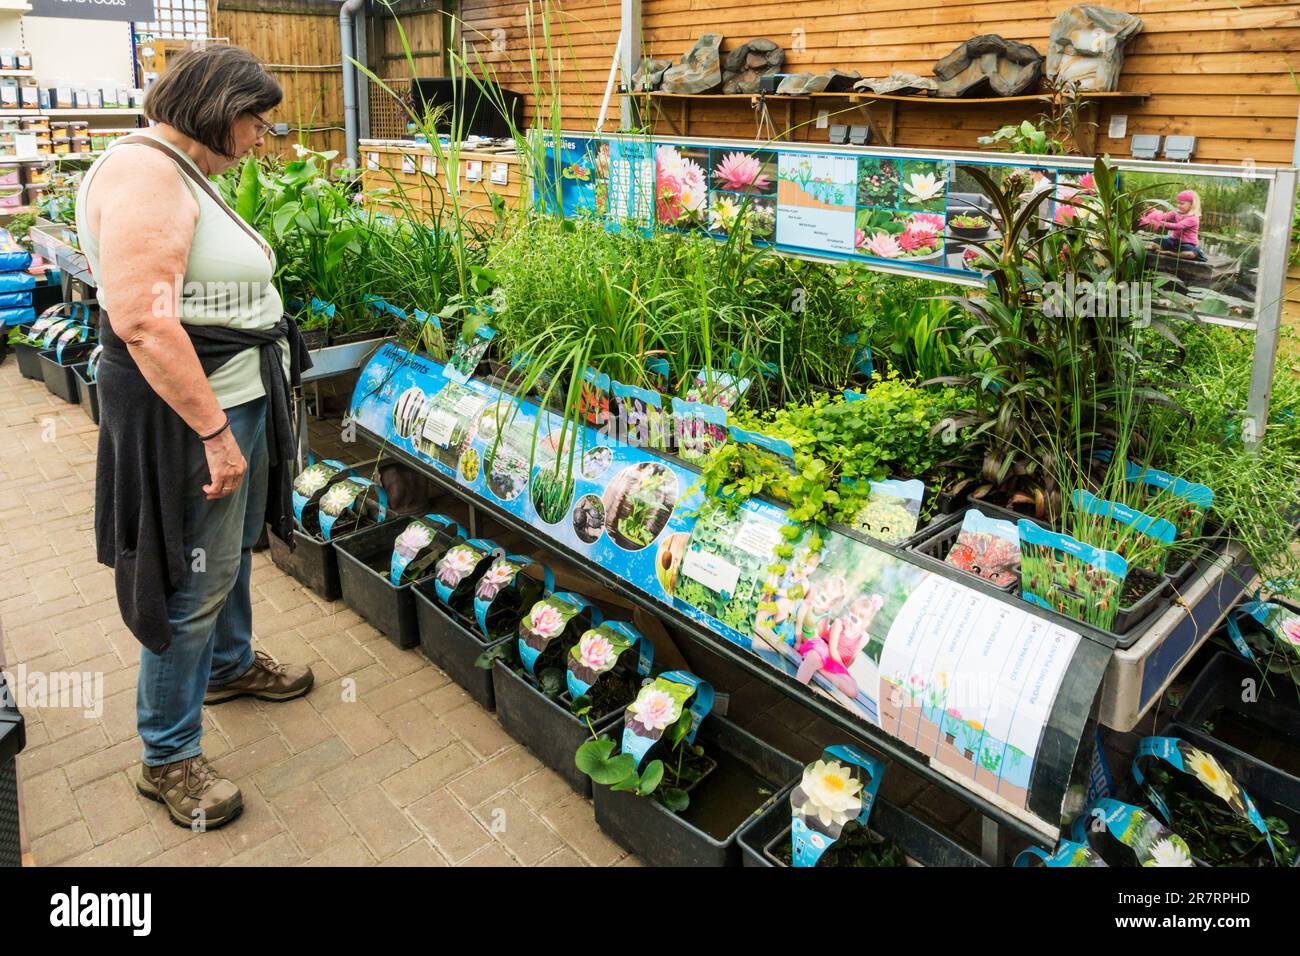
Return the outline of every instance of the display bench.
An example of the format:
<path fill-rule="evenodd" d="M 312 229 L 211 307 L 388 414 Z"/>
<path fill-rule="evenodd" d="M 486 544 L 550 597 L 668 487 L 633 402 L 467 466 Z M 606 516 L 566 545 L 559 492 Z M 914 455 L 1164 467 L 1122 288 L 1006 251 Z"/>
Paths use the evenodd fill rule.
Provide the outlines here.
<path fill-rule="evenodd" d="M 367 197 L 368 208 L 387 213 L 402 213 L 402 203 L 384 197 L 381 191 L 400 192 L 413 211 L 431 218 L 443 210 L 451 210 L 450 186 L 454 181 L 459 187 L 458 200 L 464 220 L 477 225 L 492 225 L 497 219 L 496 206 L 518 210 L 527 195 L 526 168 L 517 153 L 461 150 L 453 162 L 445 147 L 435 150 L 433 146 L 406 141 L 360 140 L 363 166 L 363 189 Z M 449 172 L 449 166 L 455 166 L 455 172 Z"/>
<path fill-rule="evenodd" d="M 533 543 L 580 566 L 585 572 L 725 658 L 778 686 L 840 729 L 978 807 L 988 819 L 1038 842 L 1053 842 L 1067 808 L 1067 790 L 1087 777 L 1094 706 L 1115 638 L 1036 607 L 917 551 L 881 544 L 845 528 L 786 532 L 785 510 L 774 502 L 751 499 L 732 514 L 694 489 L 699 471 L 673 455 L 622 443 L 596 427 L 564 430 L 560 415 L 507 395 L 488 382 L 463 378 L 426 357 L 389 344 L 361 371 L 350 417 L 359 436 L 420 471 Z M 795 647 L 835 630 L 841 666 L 811 666 Z M 572 450 L 572 480 L 552 478 L 557 453 L 565 460 Z M 788 539 L 794 545 L 791 560 L 779 565 L 777 552 Z"/>

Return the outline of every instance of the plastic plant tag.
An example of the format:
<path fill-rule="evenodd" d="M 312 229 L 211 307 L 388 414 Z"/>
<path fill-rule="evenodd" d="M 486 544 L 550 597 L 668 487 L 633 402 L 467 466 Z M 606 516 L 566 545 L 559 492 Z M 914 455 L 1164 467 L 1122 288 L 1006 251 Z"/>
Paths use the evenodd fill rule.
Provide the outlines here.
<path fill-rule="evenodd" d="M 69 318 L 62 318 L 54 321 L 45 326 L 41 333 L 41 348 L 46 349 L 50 348 L 54 342 L 64 331 L 77 325 L 76 320 Z M 35 338 L 38 333 L 34 324 L 31 337 Z"/>
<path fill-rule="evenodd" d="M 1074 506 L 1084 513 L 1109 519 L 1101 529 L 1103 547 L 1124 557 L 1131 567 L 1138 567 L 1156 574 L 1162 573 L 1169 554 L 1169 547 L 1174 541 L 1178 531 L 1170 521 L 1145 514 L 1120 503 L 1102 499 L 1082 489 L 1076 489 L 1073 495 Z M 1130 547 L 1133 533 L 1164 546 L 1152 548 L 1152 553 L 1146 560 L 1134 562 L 1130 557 L 1135 548 Z"/>
<path fill-rule="evenodd" d="M 574 618 L 584 613 L 593 624 L 599 624 L 603 618 L 602 614 L 584 598 L 569 592 L 557 592 L 536 602 L 519 624 L 518 651 L 521 662 L 529 675 L 536 676 L 535 667 L 538 660 L 556 638 L 560 637 Z"/>
<path fill-rule="evenodd" d="M 587 694 L 601 676 L 613 670 L 623 652 L 633 648 L 637 650 L 636 674 L 648 677 L 653 665 L 654 645 L 627 622 L 605 622 L 584 632 L 569 654 L 566 671 L 567 687 L 572 699 Z"/>
<path fill-rule="evenodd" d="M 1267 825 L 1250 797 L 1213 755 L 1179 738 L 1152 736 L 1140 740 L 1131 768 L 1132 779 L 1141 787 L 1152 804 L 1168 824 L 1173 825 L 1173 819 L 1167 800 L 1157 787 L 1147 780 L 1147 772 L 1153 763 L 1162 763 L 1197 781 L 1204 789 L 1205 793 L 1225 806 L 1234 816 L 1247 820 L 1259 832 L 1264 835 L 1275 863 L 1277 859 L 1276 849 Z"/>
<path fill-rule="evenodd" d="M 841 340 L 841 344 L 858 346 L 854 352 L 853 360 L 854 366 L 858 372 L 868 378 L 873 377 L 874 373 L 871 347 L 868 332 L 857 332 L 845 335 Z"/>
<path fill-rule="evenodd" d="M 501 555 L 505 552 L 489 539 L 471 539 L 448 548 L 435 565 L 435 593 L 442 603 L 451 608 L 453 599 L 464 585 L 473 579 L 479 567 L 487 558 Z"/>
<path fill-rule="evenodd" d="M 1038 866 L 1049 867 L 1105 867 L 1106 863 L 1098 854 L 1087 845 L 1062 838 L 1057 846 L 1050 854 L 1038 847 L 1031 846 L 1022 851 L 1015 860 L 1012 866 L 1022 868 Z"/>
<path fill-rule="evenodd" d="M 706 460 L 728 440 L 727 411 L 723 406 L 699 403 L 673 397 L 672 406 L 674 437 L 677 453 L 687 461 L 697 463 Z"/>
<path fill-rule="evenodd" d="M 387 498 L 384 489 L 369 479 L 357 476 L 352 476 L 330 486 L 320 499 L 319 514 L 321 533 L 324 540 L 330 540 L 336 528 L 352 530 L 360 523 L 362 503 L 373 489 L 378 499 L 378 520 L 381 524 L 387 515 Z"/>
<path fill-rule="evenodd" d="M 1086 846 L 1107 865 L 1106 855 L 1117 849 L 1113 843 L 1123 846 L 1137 865 L 1144 867 L 1191 867 L 1195 865 L 1191 852 L 1184 840 L 1172 832 L 1155 817 L 1143 809 L 1111 798 L 1102 798 L 1092 803 L 1072 824 L 1071 838 L 1078 843 Z M 1111 857 L 1118 865 L 1129 861 L 1126 855 L 1116 854 Z M 1054 865 L 1081 865 L 1072 863 L 1058 863 Z"/>
<path fill-rule="evenodd" d="M 460 540 L 468 537 L 465 529 L 455 521 L 441 514 L 429 514 L 411 521 L 395 540 L 390 562 L 389 581 L 395 587 L 401 586 L 404 582 L 421 577 L 438 552 L 434 547 L 442 533 L 453 532 Z"/>
<path fill-rule="evenodd" d="M 610 419 L 611 389 L 611 381 L 609 376 L 592 368 L 584 369 L 579 399 L 578 416 L 581 421 L 598 428 L 606 425 Z"/>
<path fill-rule="evenodd" d="M 1128 565 L 1122 556 L 1087 545 L 1069 536 L 1046 530 L 1029 520 L 1021 519 L 1017 525 L 1020 539 L 1022 596 L 1027 601 L 1102 629 L 1110 629 L 1118 610 L 1123 585 Z"/>
<path fill-rule="evenodd" d="M 88 359 L 86 374 L 87 381 L 92 382 L 96 382 L 99 363 L 103 350 L 103 344 L 98 344 L 92 351 Z"/>
<path fill-rule="evenodd" d="M 687 744 L 693 744 L 699 725 L 712 708 L 714 693 L 712 685 L 685 671 L 670 671 L 660 675 L 653 681 L 643 686 L 634 701 L 626 708 L 620 752 L 633 755 L 638 770 L 647 753 L 680 718 L 689 701 L 692 717 L 691 727 L 685 739 Z"/>
<path fill-rule="evenodd" d="M 1247 602 L 1229 615 L 1226 624 L 1229 637 L 1242 655 L 1248 659 L 1256 659 L 1247 637 L 1242 630 L 1241 623 L 1247 619 L 1253 619 L 1262 630 L 1273 638 L 1275 645 L 1293 657 L 1300 657 L 1300 613 L 1282 604 L 1257 598 Z"/>
<path fill-rule="evenodd" d="M 759 370 L 760 375 L 769 380 L 775 380 L 779 377 L 780 371 L 780 367 L 772 363 L 766 362 L 758 362 Z M 742 359 L 739 353 L 733 351 L 729 358 L 729 367 L 736 369 L 740 367 Z"/>
<path fill-rule="evenodd" d="M 836 745 L 825 748 L 820 758 L 804 767 L 801 780 L 791 793 L 792 822 L 791 828 L 793 867 L 814 867 L 825 852 L 841 835 L 846 824 L 855 820 L 865 828 L 882 780 L 885 764 L 850 745 Z"/>
<path fill-rule="evenodd" d="M 649 356 L 644 361 L 644 365 L 647 372 L 659 386 L 667 386 L 672 375 L 671 366 L 667 359 L 660 356 Z"/>
<path fill-rule="evenodd" d="M 444 375 L 448 380 L 463 384 L 473 375 L 495 335 L 495 331 L 490 326 L 480 325 L 475 331 L 472 339 L 468 342 L 461 336 L 457 336 L 450 358 L 444 369 Z"/>
<path fill-rule="evenodd" d="M 729 410 L 737 405 L 749 389 L 751 383 L 749 378 L 742 378 L 708 369 L 700 369 L 693 374 L 685 396 L 685 401 L 716 405 Z"/>
<path fill-rule="evenodd" d="M 615 440 L 636 447 L 664 450 L 668 448 L 670 431 L 668 417 L 663 410 L 661 397 L 658 392 L 614 381 L 611 385 L 615 400 L 618 427 Z"/>
<path fill-rule="evenodd" d="M 870 490 L 867 502 L 856 514 L 851 523 L 851 527 L 871 537 L 889 544 L 900 544 L 914 533 L 918 524 L 925 487 L 921 479 L 903 480 L 870 481 Z M 852 479 L 843 483 L 853 484 Z"/>
<path fill-rule="evenodd" d="M 87 341 L 90 331 L 88 327 L 80 324 L 76 324 L 65 329 L 59 336 L 55 348 L 55 358 L 57 363 L 63 364 L 62 358 L 64 349 L 67 345 L 75 342 L 79 343 Z"/>
<path fill-rule="evenodd" d="M 310 301 L 309 310 L 313 315 L 318 315 L 323 316 L 331 321 L 335 318 L 336 312 L 336 305 L 321 299 L 317 297 L 313 297 Z"/>
<path fill-rule="evenodd" d="M 322 495 L 331 483 L 350 474 L 350 468 L 335 460 L 323 460 L 311 464 L 294 479 L 291 499 L 296 523 L 305 531 L 310 531 L 307 525 L 318 509 Z"/>
<path fill-rule="evenodd" d="M 787 473 L 793 476 L 797 471 L 792 445 L 784 440 L 745 430 L 735 426 L 730 426 L 728 432 L 731 440 L 737 444 L 751 448 L 765 470 L 770 470 L 776 475 Z M 767 484 L 766 491 L 781 500 L 789 500 L 783 485 L 779 482 Z"/>
<path fill-rule="evenodd" d="M 501 555 L 496 558 L 476 584 L 473 605 L 475 620 L 486 639 L 492 640 L 500 636 L 491 625 L 491 617 L 498 617 L 507 604 L 518 611 L 529 608 L 545 595 L 553 592 L 554 576 L 550 569 L 542 564 L 543 578 L 542 582 L 522 572 L 526 567 L 539 563 L 527 555 Z"/>
<path fill-rule="evenodd" d="M 965 514 L 957 540 L 945 558 L 945 563 L 989 581 L 1001 588 L 1014 583 L 1020 576 L 1020 543 L 1018 530 L 1014 522 L 988 517 L 977 509 L 968 509 Z"/>
<path fill-rule="evenodd" d="M 1190 482 L 1154 468 L 1145 468 L 1130 461 L 1125 462 L 1125 479 L 1128 483 L 1140 486 L 1149 498 L 1143 509 L 1146 513 L 1165 518 L 1175 526 L 1179 541 L 1200 535 L 1206 516 L 1214 503 L 1214 492 L 1206 485 Z M 1108 462 L 1112 459 L 1108 449 L 1094 455 L 1099 461 Z"/>

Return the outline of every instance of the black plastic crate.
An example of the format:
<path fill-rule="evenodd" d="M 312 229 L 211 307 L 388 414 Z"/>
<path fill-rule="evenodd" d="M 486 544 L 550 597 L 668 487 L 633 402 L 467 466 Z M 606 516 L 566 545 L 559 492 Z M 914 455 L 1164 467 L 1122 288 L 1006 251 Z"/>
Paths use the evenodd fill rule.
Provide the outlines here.
<path fill-rule="evenodd" d="M 99 424 L 100 413 L 97 389 L 97 382 L 89 380 L 86 376 L 88 364 L 84 362 L 76 365 L 72 369 L 76 384 L 78 396 L 78 403 L 85 411 L 93 423 Z"/>
<path fill-rule="evenodd" d="M 44 378 L 39 356 L 41 350 L 38 346 L 22 343 L 15 343 L 13 347 L 19 370 L 23 378 L 40 380 Z"/>
<path fill-rule="evenodd" d="M 952 839 L 906 811 L 878 797 L 871 810 L 867 828 L 880 836 L 892 839 L 901 847 L 911 861 L 926 867 L 978 867 L 987 865 L 981 858 Z M 767 810 L 744 827 L 738 836 L 744 867 L 777 867 L 784 866 L 774 854 L 775 849 L 783 843 L 789 845 L 791 826 L 790 794 L 796 784 L 792 783 L 783 790 Z"/>
<path fill-rule="evenodd" d="M 420 641 L 411 581 L 395 588 L 388 579 L 388 562 L 396 538 L 405 529 L 406 521 L 390 520 L 385 523 L 350 534 L 339 540 L 336 545 L 341 596 L 346 604 L 380 631 L 399 648 L 414 648 Z M 384 570 L 376 570 L 371 564 L 380 564 Z"/>
<path fill-rule="evenodd" d="M 475 662 L 490 647 L 502 642 L 516 640 L 512 635 L 489 643 L 477 629 L 469 626 L 439 602 L 431 582 L 427 580 L 416 585 L 412 590 L 416 611 L 420 646 L 426 657 L 444 672 L 482 707 L 490 711 L 496 706 L 492 670 L 475 666 Z"/>
<path fill-rule="evenodd" d="M 945 517 L 945 520 L 933 522 L 928 529 L 928 534 L 921 537 L 909 546 L 909 550 L 931 557 L 938 561 L 943 562 L 957 541 L 964 519 L 964 512 Z M 966 576 L 992 585 L 1009 594 L 1019 594 L 1020 590 L 1019 578 L 1005 585 L 1000 586 L 960 569 L 955 570 Z"/>
<path fill-rule="evenodd" d="M 41 350 L 38 359 L 46 387 L 53 394 L 72 404 L 79 404 L 79 395 L 73 367 L 86 362 L 96 346 L 94 342 L 84 342 L 65 346 L 60 360 L 55 349 Z"/>
<path fill-rule="evenodd" d="M 801 771 L 803 765 L 723 717 L 708 715 L 700 727 L 697 741 L 705 746 L 706 755 L 718 760 L 720 767 L 702 781 L 691 794 L 692 802 L 684 817 L 665 808 L 654 797 L 614 791 L 600 784 L 593 787 L 595 817 L 602 830 L 649 866 L 734 866 L 740 863 L 740 850 L 735 838 L 750 818 L 767 810 L 776 799 L 782 785 Z M 712 835 L 689 820 L 695 810 L 714 804 L 707 796 L 713 775 L 724 771 L 733 760 L 744 767 L 744 772 L 760 781 L 771 795 L 754 794 L 752 807 L 745 807 L 734 792 L 724 794 L 732 815 L 744 814 L 727 834 Z M 611 729 L 615 740 L 621 739 L 622 720 Z M 719 786 L 723 781 L 715 777 L 712 782 Z"/>

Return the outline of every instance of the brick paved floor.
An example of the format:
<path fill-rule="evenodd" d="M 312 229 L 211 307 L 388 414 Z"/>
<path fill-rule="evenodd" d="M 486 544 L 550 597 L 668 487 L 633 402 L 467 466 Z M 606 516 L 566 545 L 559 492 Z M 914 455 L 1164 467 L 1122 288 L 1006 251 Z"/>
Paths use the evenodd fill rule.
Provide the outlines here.
<path fill-rule="evenodd" d="M 121 622 L 113 594 L 112 572 L 93 560 L 93 505 L 96 429 L 82 410 L 49 394 L 41 382 L 22 380 L 12 355 L 0 367 L 0 625 L 7 668 L 103 673 L 103 714 L 87 717 L 81 710 L 26 707 L 28 746 L 17 760 L 29 858 L 34 864 L 141 865 L 633 865 L 637 862 L 597 829 L 590 804 L 575 795 L 417 651 L 400 651 L 340 602 L 324 602 L 273 566 L 266 552 L 256 555 L 253 579 L 255 637 L 259 646 L 284 660 L 311 662 L 318 684 L 307 698 L 277 705 L 241 699 L 205 710 L 204 753 L 243 790 L 246 809 L 241 819 L 218 831 L 198 835 L 172 824 L 161 807 L 138 796 L 131 781 L 141 758 L 135 729 L 135 693 L 140 647 Z M 344 678 L 355 680 L 356 702 L 343 701 Z"/>

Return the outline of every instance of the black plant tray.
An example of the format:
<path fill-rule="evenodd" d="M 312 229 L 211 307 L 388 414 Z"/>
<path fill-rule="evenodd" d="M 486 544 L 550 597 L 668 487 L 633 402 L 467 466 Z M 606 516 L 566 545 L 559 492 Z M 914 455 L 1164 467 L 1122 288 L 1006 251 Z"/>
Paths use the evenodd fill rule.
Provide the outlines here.
<path fill-rule="evenodd" d="M 78 403 L 86 412 L 91 421 L 98 425 L 100 414 L 97 390 L 97 382 L 90 381 L 86 376 L 89 363 L 81 363 L 74 366 L 72 370 L 75 378 L 78 397 Z"/>
<path fill-rule="evenodd" d="M 327 330 L 322 327 L 318 328 L 300 329 L 299 334 L 305 347 L 310 350 L 317 350 L 326 346 L 328 341 Z"/>
<path fill-rule="evenodd" d="M 512 636 L 488 642 L 479 631 L 452 614 L 437 598 L 432 582 L 426 581 L 415 586 L 413 590 L 421 649 L 427 658 L 444 672 L 486 710 L 492 711 L 496 705 L 492 670 L 475 666 L 475 662 L 488 648 L 504 641 L 517 639 Z"/>
<path fill-rule="evenodd" d="M 1291 834 L 1294 839 L 1300 832 L 1300 780 L 1271 766 L 1192 727 L 1173 720 L 1161 730 L 1160 735 L 1180 738 L 1212 754 L 1249 795 L 1261 815 L 1283 817 L 1291 826 Z M 1194 857 L 1199 866 L 1211 865 L 1198 857 Z M 1300 854 L 1292 866 L 1300 869 Z"/>
<path fill-rule="evenodd" d="M 775 802 L 782 783 L 801 773 L 802 765 L 725 718 L 709 714 L 700 727 L 697 742 L 704 746 L 706 755 L 720 762 L 737 761 L 764 781 L 771 795 L 753 794 L 751 811 L 725 837 L 716 837 L 661 805 L 653 796 L 643 797 L 598 785 L 593 788 L 596 821 L 603 831 L 650 866 L 736 866 L 741 853 L 735 838 L 750 818 L 766 810 Z M 687 816 L 702 803 L 710 788 L 720 785 L 719 766 L 691 792 L 692 806 L 686 810 Z M 622 721 L 612 726 L 612 735 L 616 741 L 622 738 Z M 727 794 L 733 806 L 739 794 Z"/>
<path fill-rule="evenodd" d="M 943 562 L 957 541 L 963 523 L 965 510 L 960 513 L 948 516 L 944 520 L 935 522 L 927 529 L 927 533 L 910 545 L 908 549 Z M 1020 584 L 1018 574 L 1015 580 L 1003 586 L 995 585 L 985 579 L 979 579 L 1009 594 L 1019 593 Z M 974 578 L 979 577 L 956 567 L 959 573 Z"/>
<path fill-rule="evenodd" d="M 571 713 L 566 707 L 542 694 L 535 686 L 498 659 L 494 664 L 492 675 L 498 719 L 507 732 L 563 778 L 574 791 L 586 798 L 592 796 L 592 780 L 575 765 L 576 750 L 592 736 L 585 722 Z M 622 708 L 592 722 L 598 736 L 621 722 Z"/>
<path fill-rule="evenodd" d="M 13 347 L 20 373 L 23 378 L 38 380 L 42 380 L 44 376 L 39 358 L 40 348 L 29 344 L 21 343 L 15 343 Z"/>
<path fill-rule="evenodd" d="M 393 334 L 392 330 L 373 329 L 369 330 L 330 336 L 330 345 L 335 346 L 383 338 Z"/>
<path fill-rule="evenodd" d="M 419 644 L 419 632 L 411 581 L 395 588 L 388 579 L 387 558 L 391 555 L 395 539 L 405 529 L 406 521 L 389 520 L 382 524 L 341 537 L 335 546 L 338 562 L 340 590 L 344 602 L 380 631 L 399 648 L 410 648 Z M 376 571 L 369 565 L 382 557 L 383 572 Z"/>
<path fill-rule="evenodd" d="M 72 404 L 79 404 L 79 396 L 73 367 L 86 361 L 96 346 L 92 341 L 65 346 L 61 363 L 56 357 L 56 350 L 52 349 L 42 350 L 39 354 L 39 361 L 46 388 L 53 394 Z"/>
<path fill-rule="evenodd" d="M 871 811 L 868 828 L 876 834 L 894 840 L 912 861 L 927 867 L 978 867 L 988 865 L 975 854 L 914 816 L 886 801 L 877 798 Z M 783 790 L 763 814 L 747 823 L 738 836 L 744 867 L 780 867 L 785 866 L 774 854 L 775 848 L 790 841 L 791 819 L 790 794 L 794 787 L 794 782 Z"/>
<path fill-rule="evenodd" d="M 1214 656 L 1192 685 L 1173 718 L 1179 729 L 1173 736 L 1182 736 L 1200 746 L 1210 746 L 1223 756 L 1224 765 L 1254 797 L 1257 781 L 1280 802 L 1300 810 L 1300 738 L 1300 709 L 1297 705 L 1295 688 L 1284 674 L 1269 674 L 1266 686 L 1257 665 L 1230 652 L 1224 651 Z M 1216 735 L 1225 732 L 1221 723 L 1208 730 L 1204 723 L 1224 711 L 1249 719 L 1254 725 L 1264 728 L 1248 751 L 1237 742 L 1229 743 Z M 1243 701 L 1243 681 L 1254 680 L 1255 701 Z"/>

